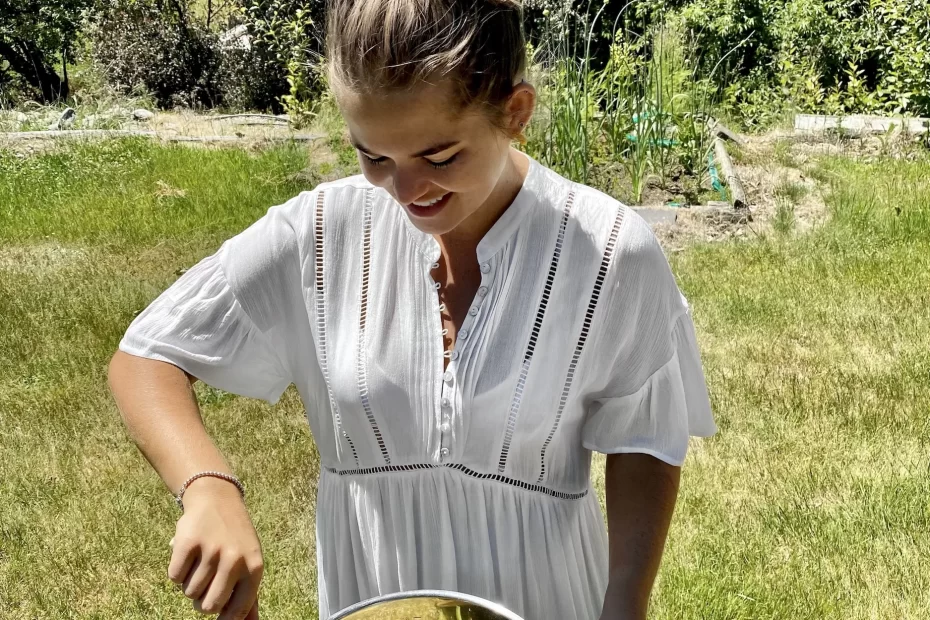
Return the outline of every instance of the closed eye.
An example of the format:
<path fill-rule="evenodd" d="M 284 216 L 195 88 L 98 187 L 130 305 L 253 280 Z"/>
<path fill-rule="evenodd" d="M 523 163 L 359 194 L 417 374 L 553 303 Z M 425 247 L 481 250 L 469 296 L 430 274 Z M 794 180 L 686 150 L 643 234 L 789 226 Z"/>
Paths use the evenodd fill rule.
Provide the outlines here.
<path fill-rule="evenodd" d="M 458 157 L 458 152 L 456 154 L 443 161 L 439 162 L 435 162 L 431 160 L 428 160 L 431 166 L 438 169 L 444 168 L 452 164 Z"/>
<path fill-rule="evenodd" d="M 379 165 L 388 159 L 382 156 L 383 157 L 374 158 L 362 152 L 363 157 L 372 165 Z"/>

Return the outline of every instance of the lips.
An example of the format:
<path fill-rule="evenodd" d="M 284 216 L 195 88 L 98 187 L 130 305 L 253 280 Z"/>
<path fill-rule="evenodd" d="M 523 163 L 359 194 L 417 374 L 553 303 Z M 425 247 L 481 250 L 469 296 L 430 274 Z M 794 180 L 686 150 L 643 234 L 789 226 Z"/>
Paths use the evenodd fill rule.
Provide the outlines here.
<path fill-rule="evenodd" d="M 449 202 L 453 194 L 449 192 L 444 195 L 425 204 L 411 203 L 407 205 L 408 212 L 417 217 L 425 218 L 433 216 L 439 213 Z"/>

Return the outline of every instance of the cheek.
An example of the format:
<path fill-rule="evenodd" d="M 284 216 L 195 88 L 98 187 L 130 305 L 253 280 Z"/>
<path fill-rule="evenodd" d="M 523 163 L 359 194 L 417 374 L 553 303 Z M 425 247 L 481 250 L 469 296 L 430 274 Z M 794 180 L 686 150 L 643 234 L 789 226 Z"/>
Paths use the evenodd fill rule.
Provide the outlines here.
<path fill-rule="evenodd" d="M 363 161 L 360 156 L 359 161 L 361 172 L 368 182 L 375 186 L 388 189 L 391 185 L 391 176 L 387 165 L 378 166 L 372 165 Z"/>
<path fill-rule="evenodd" d="M 474 156 L 465 161 L 457 170 L 450 170 L 446 179 L 447 188 L 452 191 L 483 193 L 488 193 L 495 185 L 500 175 L 501 167 L 496 157 Z M 444 185 L 440 181 L 439 185 Z"/>

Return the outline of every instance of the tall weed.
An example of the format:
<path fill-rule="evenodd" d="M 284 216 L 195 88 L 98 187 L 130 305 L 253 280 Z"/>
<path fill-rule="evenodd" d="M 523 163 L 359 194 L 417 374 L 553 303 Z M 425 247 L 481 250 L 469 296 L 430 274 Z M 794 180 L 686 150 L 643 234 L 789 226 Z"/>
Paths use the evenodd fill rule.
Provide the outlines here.
<path fill-rule="evenodd" d="M 675 22 L 669 22 L 644 30 L 632 29 L 623 10 L 618 13 L 613 24 L 599 24 L 600 12 L 587 11 L 574 16 L 575 24 L 551 24 L 546 46 L 534 54 L 541 84 L 540 113 L 527 145 L 527 152 L 566 176 L 587 184 L 596 172 L 606 190 L 638 204 L 650 183 L 666 190 L 672 182 L 687 174 L 693 185 L 700 186 L 706 176 L 706 162 L 711 143 L 707 129 L 718 91 L 709 78 L 700 74 L 698 54 L 690 36 Z M 590 52 L 594 39 L 606 29 L 611 37 L 610 55 L 603 67 L 597 68 Z"/>

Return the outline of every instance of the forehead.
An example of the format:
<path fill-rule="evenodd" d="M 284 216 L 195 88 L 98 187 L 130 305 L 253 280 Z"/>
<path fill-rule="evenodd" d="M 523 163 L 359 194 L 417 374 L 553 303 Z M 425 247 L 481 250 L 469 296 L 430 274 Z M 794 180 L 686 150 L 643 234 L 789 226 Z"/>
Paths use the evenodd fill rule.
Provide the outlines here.
<path fill-rule="evenodd" d="M 369 150 L 371 154 L 392 157 L 410 156 L 438 144 L 456 142 L 474 138 L 489 127 L 490 123 L 480 115 L 457 104 L 448 87 L 440 85 L 425 85 L 409 91 L 369 93 L 346 92 L 339 95 L 338 100 L 339 106 L 354 141 Z"/>

